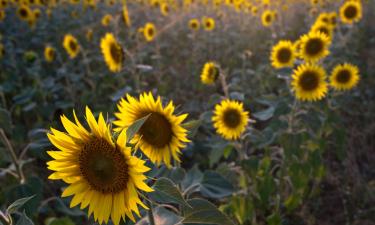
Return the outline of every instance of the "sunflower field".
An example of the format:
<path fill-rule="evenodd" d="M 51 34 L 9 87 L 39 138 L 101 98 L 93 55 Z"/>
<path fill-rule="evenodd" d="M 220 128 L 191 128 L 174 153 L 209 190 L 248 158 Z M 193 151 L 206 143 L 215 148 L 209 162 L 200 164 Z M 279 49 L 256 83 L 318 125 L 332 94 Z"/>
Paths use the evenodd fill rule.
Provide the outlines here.
<path fill-rule="evenodd" d="M 82 225 L 97 224 L 120 225 L 337 225 L 375 225 L 375 0 L 0 0 L 0 225 Z"/>

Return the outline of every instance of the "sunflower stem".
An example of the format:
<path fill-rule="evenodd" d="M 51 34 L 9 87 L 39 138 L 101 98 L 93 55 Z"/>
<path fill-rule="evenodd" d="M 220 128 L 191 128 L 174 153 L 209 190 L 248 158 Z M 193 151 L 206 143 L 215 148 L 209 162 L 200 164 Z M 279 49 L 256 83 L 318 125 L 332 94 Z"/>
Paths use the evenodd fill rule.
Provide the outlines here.
<path fill-rule="evenodd" d="M 151 225 L 155 225 L 155 222 L 153 212 L 152 202 L 150 201 L 146 201 L 147 203 L 148 208 L 149 206 L 148 216 L 149 224 Z"/>
<path fill-rule="evenodd" d="M 20 182 L 22 185 L 25 181 L 25 177 L 23 173 L 22 169 L 17 156 L 13 148 L 4 131 L 1 127 L 0 130 L 0 135 L 3 142 L 3 143 L 8 150 L 11 156 L 11 158 L 15 166 L 18 176 Z"/>
<path fill-rule="evenodd" d="M 9 219 L 0 209 L 0 223 L 6 225 L 11 224 L 11 220 L 10 222 Z"/>

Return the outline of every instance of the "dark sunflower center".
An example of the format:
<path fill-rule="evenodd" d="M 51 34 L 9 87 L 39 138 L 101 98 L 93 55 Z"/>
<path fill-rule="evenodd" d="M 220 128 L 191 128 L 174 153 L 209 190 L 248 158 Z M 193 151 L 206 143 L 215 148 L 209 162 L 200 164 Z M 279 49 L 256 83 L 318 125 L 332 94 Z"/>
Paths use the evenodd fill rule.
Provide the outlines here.
<path fill-rule="evenodd" d="M 321 26 L 322 27 L 318 27 L 318 31 L 327 35 L 328 37 L 329 35 L 329 29 L 327 27 Z"/>
<path fill-rule="evenodd" d="M 219 69 L 215 66 L 210 66 L 208 72 L 209 77 L 213 80 L 216 80 L 218 78 L 219 74 Z"/>
<path fill-rule="evenodd" d="M 69 47 L 74 53 L 77 49 L 77 43 L 75 41 L 71 40 L 69 42 Z"/>
<path fill-rule="evenodd" d="M 344 10 L 344 14 L 346 18 L 351 19 L 355 18 L 357 15 L 358 11 L 356 7 L 354 6 L 349 6 Z"/>
<path fill-rule="evenodd" d="M 50 49 L 48 52 L 48 56 L 52 59 L 54 58 L 55 54 L 54 50 Z"/>
<path fill-rule="evenodd" d="M 147 30 L 149 36 L 152 37 L 153 37 L 154 33 L 154 29 L 150 28 Z"/>
<path fill-rule="evenodd" d="M 282 63 L 286 63 L 290 61 L 292 54 L 291 50 L 286 48 L 283 48 L 278 51 L 277 56 L 278 61 Z"/>
<path fill-rule="evenodd" d="M 195 29 L 196 29 L 198 25 L 197 24 L 196 22 L 192 22 L 191 25 L 192 28 Z"/>
<path fill-rule="evenodd" d="M 172 128 L 171 124 L 165 116 L 154 112 L 149 117 L 139 130 L 139 134 L 141 135 L 143 140 L 144 140 L 149 144 L 156 147 L 160 148 L 164 147 L 169 144 L 172 138 L 173 134 Z"/>
<path fill-rule="evenodd" d="M 339 71 L 336 78 L 337 82 L 342 83 L 346 83 L 350 80 L 351 76 L 351 75 L 350 71 L 349 71 L 345 69 L 344 69 L 340 71 Z"/>
<path fill-rule="evenodd" d="M 314 90 L 318 87 L 319 83 L 319 79 L 318 74 L 313 71 L 307 71 L 302 74 L 300 79 L 299 81 L 299 85 L 302 89 L 306 91 L 310 91 Z"/>
<path fill-rule="evenodd" d="M 269 23 L 270 21 L 271 23 L 271 15 L 269 14 L 267 14 L 265 18 L 265 21 Z"/>
<path fill-rule="evenodd" d="M 307 55 L 316 55 L 320 53 L 323 49 L 324 46 L 322 40 L 318 38 L 312 38 L 306 43 L 306 47 L 305 47 Z"/>
<path fill-rule="evenodd" d="M 122 50 L 120 46 L 114 43 L 111 43 L 110 46 L 110 53 L 113 60 L 118 64 L 122 62 L 123 58 L 123 54 Z"/>
<path fill-rule="evenodd" d="M 26 9 L 22 8 L 22 10 L 21 8 L 19 12 L 21 17 L 24 18 L 28 16 L 28 11 Z"/>
<path fill-rule="evenodd" d="M 239 125 L 241 121 L 241 117 L 240 113 L 237 110 L 231 109 L 228 110 L 224 112 L 223 120 L 226 126 L 230 127 L 231 128 L 235 128 Z"/>
<path fill-rule="evenodd" d="M 210 21 L 206 21 L 206 27 L 209 28 L 212 26 Z"/>
<path fill-rule="evenodd" d="M 117 193 L 123 190 L 126 186 L 129 178 L 128 167 L 125 157 L 120 150 L 116 147 L 114 147 L 104 139 L 93 137 L 90 141 L 84 144 L 82 149 L 79 155 L 79 162 L 80 170 L 82 175 L 94 190 L 104 193 Z"/>

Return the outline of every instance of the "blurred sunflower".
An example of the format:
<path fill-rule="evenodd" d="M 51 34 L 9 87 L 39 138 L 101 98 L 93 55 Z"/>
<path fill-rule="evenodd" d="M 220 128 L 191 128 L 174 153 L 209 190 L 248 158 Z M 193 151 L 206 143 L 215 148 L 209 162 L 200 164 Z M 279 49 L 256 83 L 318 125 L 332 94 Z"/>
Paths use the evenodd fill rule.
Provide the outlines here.
<path fill-rule="evenodd" d="M 201 76 L 201 82 L 208 85 L 212 84 L 216 81 L 220 74 L 220 70 L 218 65 L 215 63 L 211 61 L 204 64 L 202 72 L 200 78 Z"/>
<path fill-rule="evenodd" d="M 214 114 L 212 118 L 213 125 L 216 130 L 216 132 L 226 139 L 229 140 L 234 140 L 238 139 L 245 130 L 248 123 L 249 113 L 243 109 L 243 103 L 231 100 L 226 99 L 220 103 L 215 106 Z"/>
<path fill-rule="evenodd" d="M 55 60 L 56 54 L 56 53 L 55 49 L 50 46 L 46 46 L 44 50 L 44 55 L 45 59 L 47 62 L 51 62 Z"/>
<path fill-rule="evenodd" d="M 265 10 L 262 14 L 261 18 L 262 24 L 263 26 L 267 27 L 271 26 L 272 22 L 273 24 L 274 18 L 274 13 L 270 10 Z"/>
<path fill-rule="evenodd" d="M 18 7 L 17 14 L 20 19 L 24 21 L 29 21 L 33 16 L 33 14 L 30 8 L 26 5 L 23 4 Z"/>
<path fill-rule="evenodd" d="M 291 84 L 293 92 L 298 100 L 307 101 L 314 101 L 322 99 L 326 94 L 328 89 L 326 79 L 326 73 L 324 69 L 320 66 L 312 64 L 306 63 L 308 64 L 303 64 L 297 67 L 294 71 Z"/>
<path fill-rule="evenodd" d="M 73 196 L 70 205 L 71 208 L 80 204 L 81 209 L 88 207 L 88 216 L 94 215 L 94 219 L 100 224 L 107 223 L 110 217 L 115 225 L 119 224 L 121 219 L 130 218 L 133 222 L 135 221 L 133 211 L 139 216 L 138 204 L 147 210 L 147 208 L 142 202 L 138 195 L 140 190 L 147 192 L 154 191 L 145 183 L 146 177 L 143 173 L 151 170 L 144 165 L 144 161 L 132 155 L 130 147 L 126 147 L 126 130 L 122 130 L 115 142 L 112 138 L 112 134 L 101 113 L 97 121 L 88 107 L 86 107 L 86 119 L 90 130 L 88 131 L 78 120 L 74 112 L 75 123 L 71 121 L 63 115 L 61 120 L 66 132 L 62 132 L 51 128 L 51 133 L 47 134 L 50 141 L 59 151 L 46 151 L 54 159 L 46 163 L 49 169 L 54 171 L 48 178 L 52 180 L 61 180 L 70 185 L 62 192 L 62 197 Z"/>
<path fill-rule="evenodd" d="M 146 40 L 146 41 L 150 42 L 153 41 L 156 35 L 156 29 L 154 24 L 152 23 L 146 23 L 146 24 L 143 28 L 143 34 Z"/>
<path fill-rule="evenodd" d="M 122 48 L 115 38 L 112 33 L 107 33 L 101 40 L 101 45 L 100 43 L 102 53 L 104 57 L 104 59 L 110 71 L 114 72 L 118 72 L 122 69 L 122 65 L 124 57 L 123 49 Z"/>
<path fill-rule="evenodd" d="M 40 9 L 36 8 L 38 9 L 34 9 L 33 12 L 33 14 L 36 20 L 37 19 L 40 17 L 41 13 Z"/>
<path fill-rule="evenodd" d="M 187 138 L 187 131 L 181 124 L 187 116 L 187 114 L 178 115 L 174 115 L 175 108 L 172 101 L 169 102 L 166 107 L 163 107 L 160 96 L 155 100 L 151 93 L 144 93 L 140 95 L 139 100 L 138 100 L 127 94 L 126 99 L 121 99 L 118 105 L 119 112 L 114 114 L 119 119 L 113 122 L 117 127 L 115 130 L 120 131 L 127 128 L 137 120 L 149 115 L 148 119 L 146 121 L 142 126 L 131 142 L 135 144 L 138 143 L 141 150 L 153 163 L 159 165 L 163 162 L 166 166 L 171 167 L 171 158 L 180 162 L 179 155 L 186 142 L 190 142 Z"/>
<path fill-rule="evenodd" d="M 160 5 L 160 9 L 161 13 L 163 16 L 167 16 L 169 13 L 170 9 L 168 4 L 167 3 L 163 3 Z"/>
<path fill-rule="evenodd" d="M 215 27 L 215 20 L 213 18 L 207 17 L 203 17 L 202 21 L 202 25 L 205 30 L 208 31 L 212 31 Z"/>
<path fill-rule="evenodd" d="M 3 21 L 5 19 L 6 15 L 5 10 L 1 10 L 0 8 L 0 21 Z"/>
<path fill-rule="evenodd" d="M 359 70 L 357 66 L 347 63 L 343 64 L 342 64 L 335 66 L 330 77 L 330 84 L 334 89 L 339 90 L 349 90 L 356 86 L 358 83 L 360 78 L 359 74 Z"/>
<path fill-rule="evenodd" d="M 332 40 L 333 36 L 333 25 L 329 24 L 331 23 L 325 23 L 320 21 L 316 21 L 318 22 L 314 23 L 310 30 L 310 32 L 320 32 L 324 34 L 331 40 Z"/>
<path fill-rule="evenodd" d="M 64 36 L 63 45 L 63 46 L 67 52 L 70 58 L 72 59 L 76 57 L 80 51 L 80 47 L 77 40 L 73 35 L 69 34 L 68 34 Z"/>
<path fill-rule="evenodd" d="M 112 16 L 110 14 L 106 14 L 106 15 L 102 17 L 101 24 L 106 27 L 107 26 L 111 23 L 112 19 Z"/>
<path fill-rule="evenodd" d="M 358 22 L 362 17 L 362 6 L 360 1 L 346 1 L 340 8 L 340 18 L 343 23 L 347 24 L 351 24 L 355 22 Z"/>
<path fill-rule="evenodd" d="M 126 3 L 123 5 L 123 11 L 122 9 L 123 14 L 123 18 L 124 22 L 128 28 L 129 27 L 131 26 L 131 22 L 128 10 Z"/>
<path fill-rule="evenodd" d="M 295 48 L 292 42 L 290 41 L 282 40 L 277 43 L 272 49 L 271 56 L 271 62 L 272 66 L 276 68 L 291 67 L 294 65 L 295 57 Z"/>
<path fill-rule="evenodd" d="M 325 57 L 329 54 L 329 52 L 328 48 L 330 44 L 330 40 L 327 35 L 324 34 L 318 31 L 319 32 L 310 32 L 306 34 L 301 37 L 300 52 L 301 57 L 306 61 L 316 62 L 317 61 Z"/>
<path fill-rule="evenodd" d="M 200 26 L 200 23 L 198 19 L 192 19 L 190 20 L 189 21 L 189 27 L 190 29 L 195 31 L 199 30 Z"/>
<path fill-rule="evenodd" d="M 252 6 L 251 12 L 253 16 L 257 15 L 258 11 L 258 8 L 256 6 Z"/>

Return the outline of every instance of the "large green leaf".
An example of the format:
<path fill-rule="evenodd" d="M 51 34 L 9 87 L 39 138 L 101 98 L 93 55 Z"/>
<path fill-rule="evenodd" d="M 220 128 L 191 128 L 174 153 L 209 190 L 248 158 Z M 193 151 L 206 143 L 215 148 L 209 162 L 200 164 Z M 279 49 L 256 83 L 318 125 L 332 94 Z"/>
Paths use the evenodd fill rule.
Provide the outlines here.
<path fill-rule="evenodd" d="M 48 218 L 45 223 L 45 225 L 75 225 L 73 221 L 69 218 L 67 217 L 63 217 L 65 218 Z"/>
<path fill-rule="evenodd" d="M 18 220 L 16 224 L 17 225 L 34 225 L 34 224 L 30 218 L 29 219 L 25 213 L 24 211 L 21 216 Z"/>
<path fill-rule="evenodd" d="M 177 187 L 170 179 L 162 177 L 163 178 L 159 178 L 153 186 L 154 192 L 149 193 L 148 195 L 154 200 L 158 202 L 165 203 L 174 203 L 179 204 L 183 206 L 190 207 L 184 199 L 180 191 Z"/>
<path fill-rule="evenodd" d="M 201 184 L 201 186 L 200 190 L 203 196 L 218 199 L 229 196 L 233 193 L 233 185 L 218 173 L 214 171 L 205 171 Z"/>
<path fill-rule="evenodd" d="M 203 173 L 199 170 L 197 166 L 194 166 L 193 168 L 188 171 L 184 179 L 181 184 L 182 188 L 185 191 L 183 192 L 187 192 L 187 191 L 191 193 L 191 192 L 198 191 L 200 187 L 200 182 L 202 181 L 203 177 Z"/>
<path fill-rule="evenodd" d="M 15 212 L 20 208 L 28 201 L 34 197 L 35 195 L 32 196 L 23 198 L 17 200 L 10 205 L 9 206 L 7 209 L 7 214 L 10 214 Z"/>
<path fill-rule="evenodd" d="M 130 141 L 139 130 L 146 121 L 149 118 L 150 114 L 146 116 L 137 120 L 127 128 L 126 134 L 127 136 L 127 144 Z"/>
<path fill-rule="evenodd" d="M 229 225 L 234 225 L 234 224 L 227 216 L 217 209 L 217 207 L 205 199 L 195 198 L 193 199 L 188 200 L 189 206 L 190 204 L 192 208 L 184 208 L 184 218 L 182 222 L 185 224 L 206 224 Z"/>

